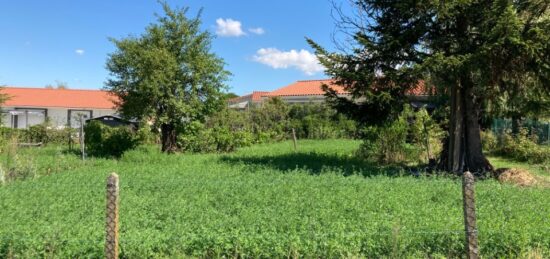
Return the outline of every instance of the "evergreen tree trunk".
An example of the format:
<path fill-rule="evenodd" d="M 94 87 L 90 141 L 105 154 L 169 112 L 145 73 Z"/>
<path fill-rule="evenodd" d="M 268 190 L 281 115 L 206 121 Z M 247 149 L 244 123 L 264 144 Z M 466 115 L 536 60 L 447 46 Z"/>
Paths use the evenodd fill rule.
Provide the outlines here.
<path fill-rule="evenodd" d="M 479 120 L 479 106 L 472 92 L 472 83 L 468 80 L 460 80 L 462 81 L 451 89 L 451 113 L 448 138 L 444 146 L 444 150 L 441 155 L 440 168 L 449 172 L 460 173 L 467 171 L 480 175 L 485 172 L 493 170 L 493 167 L 485 157 L 482 151 Z"/>
<path fill-rule="evenodd" d="M 170 153 L 174 153 L 177 149 L 176 138 L 177 135 L 175 125 L 165 123 L 161 125 L 161 143 L 162 147 L 161 148 L 162 152 Z"/>

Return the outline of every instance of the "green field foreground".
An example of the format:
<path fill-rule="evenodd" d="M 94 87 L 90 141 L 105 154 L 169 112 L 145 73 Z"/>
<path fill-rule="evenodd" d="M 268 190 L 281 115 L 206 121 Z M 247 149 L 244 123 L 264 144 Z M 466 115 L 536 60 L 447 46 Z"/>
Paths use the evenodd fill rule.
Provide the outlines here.
<path fill-rule="evenodd" d="M 20 150 L 20 157 L 34 166 L 43 175 L 35 179 L 10 183 L 0 187 L 0 258 L 99 258 L 103 256 L 105 203 L 105 181 L 108 173 L 115 172 L 120 175 L 121 197 L 120 225 L 121 256 L 125 258 L 238 257 L 373 257 L 410 258 L 435 257 L 462 257 L 464 253 L 464 234 L 460 178 L 415 176 L 401 170 L 373 166 L 352 157 L 360 142 L 348 140 L 327 140 L 323 141 L 300 141 L 298 153 L 293 151 L 291 142 L 252 146 L 231 154 L 163 155 L 151 147 L 143 147 L 125 154 L 120 160 L 90 159 L 84 162 L 59 147 Z M 503 185 L 493 180 L 483 180 L 476 183 L 480 253 L 485 258 L 538 256 L 542 258 L 550 258 L 550 189 L 541 187 L 525 188 Z M 508 161 L 498 158 L 498 166 L 505 166 Z M 540 169 L 537 174 L 547 174 Z"/>

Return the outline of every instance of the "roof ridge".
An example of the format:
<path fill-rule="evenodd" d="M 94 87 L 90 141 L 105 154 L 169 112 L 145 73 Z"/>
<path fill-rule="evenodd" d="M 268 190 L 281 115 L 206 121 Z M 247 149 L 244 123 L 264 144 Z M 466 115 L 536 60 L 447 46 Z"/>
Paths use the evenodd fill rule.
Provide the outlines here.
<path fill-rule="evenodd" d="M 295 82 L 311 82 L 322 81 L 326 81 L 333 80 L 332 78 L 329 78 L 325 79 L 316 79 L 302 80 L 298 80 Z"/>
<path fill-rule="evenodd" d="M 7 89 L 19 89 L 38 90 L 47 90 L 74 91 L 83 91 L 102 92 L 110 92 L 105 90 L 99 89 L 78 89 L 70 88 L 68 89 L 64 88 L 58 89 L 60 88 L 55 88 L 35 87 L 31 87 L 13 86 L 3 86 L 0 88 Z"/>

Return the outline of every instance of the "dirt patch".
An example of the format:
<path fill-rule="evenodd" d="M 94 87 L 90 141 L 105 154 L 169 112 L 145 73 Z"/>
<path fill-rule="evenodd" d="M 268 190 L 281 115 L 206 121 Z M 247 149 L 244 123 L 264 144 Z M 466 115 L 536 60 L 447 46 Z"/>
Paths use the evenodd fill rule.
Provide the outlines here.
<path fill-rule="evenodd" d="M 501 168 L 496 170 L 495 176 L 500 183 L 506 183 L 524 187 L 528 187 L 533 186 L 537 184 L 537 180 L 535 176 L 534 176 L 526 170 L 522 169 L 514 168 Z"/>

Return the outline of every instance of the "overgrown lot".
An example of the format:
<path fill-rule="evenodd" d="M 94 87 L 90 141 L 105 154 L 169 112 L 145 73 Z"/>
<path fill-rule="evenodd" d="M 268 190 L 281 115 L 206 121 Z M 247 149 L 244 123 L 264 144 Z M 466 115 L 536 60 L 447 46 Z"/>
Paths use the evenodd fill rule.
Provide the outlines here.
<path fill-rule="evenodd" d="M 92 159 L 83 162 L 75 155 L 54 146 L 37 149 L 19 150 L 20 163 L 32 163 L 39 177 L 12 182 L 0 187 L 0 257 L 98 258 L 103 256 L 105 178 L 111 172 L 118 172 L 121 180 L 121 248 L 123 258 L 200 256 L 280 257 L 422 257 L 429 256 L 460 257 L 463 253 L 463 222 L 460 178 L 412 176 L 408 172 L 388 167 L 375 167 L 352 156 L 361 142 L 348 140 L 299 141 L 299 151 L 294 153 L 291 142 L 252 146 L 231 154 L 198 154 L 164 155 L 149 147 L 142 147 L 124 154 L 120 160 Z M 500 184 L 492 180 L 483 180 L 476 184 L 480 248 L 484 257 L 550 256 L 550 189 L 542 187 L 523 188 Z M 542 166 L 533 166 L 531 171 L 545 177 L 549 174 Z M 498 159 L 497 166 L 507 166 L 507 160 Z"/>

